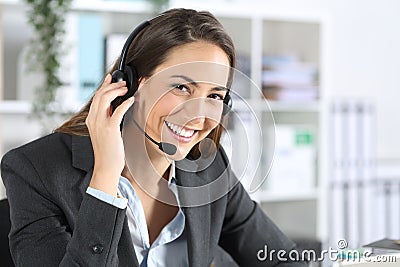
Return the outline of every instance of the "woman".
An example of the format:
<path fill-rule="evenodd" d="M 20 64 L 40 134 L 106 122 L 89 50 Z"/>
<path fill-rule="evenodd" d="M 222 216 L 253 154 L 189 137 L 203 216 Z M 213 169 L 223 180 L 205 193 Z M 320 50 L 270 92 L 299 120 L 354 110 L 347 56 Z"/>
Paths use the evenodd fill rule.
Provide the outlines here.
<path fill-rule="evenodd" d="M 171 89 L 153 95 L 162 79 L 155 79 L 172 68 L 192 62 L 204 62 L 226 67 L 225 84 L 229 86 L 230 68 L 236 67 L 233 43 L 220 24 L 210 13 L 183 9 L 172 9 L 153 19 L 136 37 L 128 51 L 127 64 L 136 70 L 139 84 L 137 93 L 117 106 L 110 106 L 113 100 L 127 93 L 126 81 L 113 82 L 110 73 L 86 106 L 53 133 L 7 153 L 2 160 L 2 175 L 10 203 L 12 227 L 10 234 L 10 247 L 14 262 L 19 266 L 210 266 L 218 244 L 225 249 L 240 266 L 303 265 L 299 262 L 285 262 L 273 255 L 266 261 L 260 259 L 260 251 L 265 249 L 291 251 L 295 246 L 264 214 L 249 197 L 239 182 L 234 182 L 228 193 L 206 202 L 195 202 L 196 191 L 185 191 L 184 188 L 197 188 L 222 175 L 230 181 L 237 181 L 228 164 L 228 159 L 219 146 L 212 161 L 204 170 L 178 169 L 175 164 L 199 157 L 199 144 L 208 137 L 218 144 L 221 133 L 221 104 L 229 92 L 218 86 L 192 81 L 175 82 Z M 177 148 L 176 154 L 167 155 L 148 139 L 143 137 L 143 131 L 158 142 L 166 140 Z M 198 108 L 204 103 L 216 104 L 219 118 L 203 115 L 204 109 Z M 124 122 L 122 133 L 122 139 L 120 126 Z M 117 69 L 117 63 L 111 72 Z"/>

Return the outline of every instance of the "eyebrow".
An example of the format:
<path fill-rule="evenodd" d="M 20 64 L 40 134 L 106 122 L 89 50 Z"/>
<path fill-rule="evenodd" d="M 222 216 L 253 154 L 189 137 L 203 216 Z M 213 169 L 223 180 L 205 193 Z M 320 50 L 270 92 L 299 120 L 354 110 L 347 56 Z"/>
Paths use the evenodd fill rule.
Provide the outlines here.
<path fill-rule="evenodd" d="M 199 86 L 199 84 L 189 77 L 182 75 L 172 75 L 171 78 L 181 78 L 187 81 L 188 83 L 193 85 L 198 88 Z M 212 87 L 211 91 L 229 91 L 228 88 L 227 88 L 223 86 Z"/>

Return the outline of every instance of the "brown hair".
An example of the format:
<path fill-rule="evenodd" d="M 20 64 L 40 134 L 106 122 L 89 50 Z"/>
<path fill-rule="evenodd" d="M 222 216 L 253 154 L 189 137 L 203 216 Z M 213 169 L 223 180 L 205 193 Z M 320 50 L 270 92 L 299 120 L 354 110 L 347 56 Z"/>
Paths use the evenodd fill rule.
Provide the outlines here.
<path fill-rule="evenodd" d="M 167 59 L 170 51 L 178 46 L 198 41 L 203 41 L 211 43 L 222 49 L 228 57 L 232 68 L 236 67 L 236 57 L 233 42 L 220 23 L 212 14 L 206 11 L 198 11 L 180 8 L 169 10 L 154 18 L 150 21 L 150 25 L 141 31 L 130 46 L 127 57 L 126 63 L 132 66 L 136 69 L 139 78 L 151 76 L 154 70 Z M 80 111 L 59 127 L 54 131 L 75 135 L 88 136 L 89 134 L 85 121 L 88 114 L 92 99 L 90 99 Z M 222 127 L 219 125 L 208 135 L 218 146 L 222 132 Z M 118 68 L 119 58 L 110 71 L 111 73 Z M 198 154 L 198 145 L 196 145 L 192 151 L 194 154 Z"/>

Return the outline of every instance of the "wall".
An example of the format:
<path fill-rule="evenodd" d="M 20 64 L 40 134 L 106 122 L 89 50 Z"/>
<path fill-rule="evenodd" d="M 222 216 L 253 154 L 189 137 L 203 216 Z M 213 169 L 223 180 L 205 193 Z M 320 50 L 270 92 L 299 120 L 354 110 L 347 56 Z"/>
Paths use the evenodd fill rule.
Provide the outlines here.
<path fill-rule="evenodd" d="M 337 96 L 363 96 L 368 98 L 376 105 L 377 119 L 377 154 L 378 160 L 382 160 L 394 158 L 400 158 L 400 122 L 397 118 L 398 111 L 398 99 L 400 99 L 400 81 L 398 72 L 400 68 L 400 36 L 396 25 L 400 25 L 400 1 L 394 0 L 346 0 L 335 0 L 330 2 L 330 9 L 333 15 L 332 40 L 332 79 L 331 94 Z"/>

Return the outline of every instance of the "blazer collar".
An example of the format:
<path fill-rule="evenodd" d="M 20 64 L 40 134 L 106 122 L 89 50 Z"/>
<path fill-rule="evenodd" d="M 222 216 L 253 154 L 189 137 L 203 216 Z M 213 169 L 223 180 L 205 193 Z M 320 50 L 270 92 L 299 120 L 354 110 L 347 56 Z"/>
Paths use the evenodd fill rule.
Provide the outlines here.
<path fill-rule="evenodd" d="M 88 172 L 93 169 L 94 163 L 94 157 L 92 145 L 91 141 L 89 136 L 80 136 L 72 135 L 72 143 L 71 147 L 72 153 L 72 163 L 73 167 L 78 168 L 87 172 Z"/>

